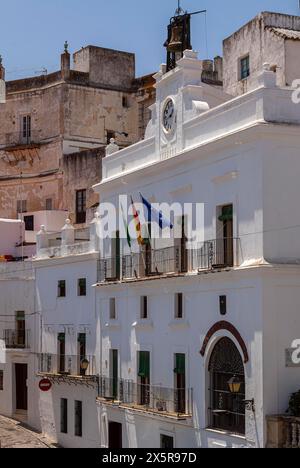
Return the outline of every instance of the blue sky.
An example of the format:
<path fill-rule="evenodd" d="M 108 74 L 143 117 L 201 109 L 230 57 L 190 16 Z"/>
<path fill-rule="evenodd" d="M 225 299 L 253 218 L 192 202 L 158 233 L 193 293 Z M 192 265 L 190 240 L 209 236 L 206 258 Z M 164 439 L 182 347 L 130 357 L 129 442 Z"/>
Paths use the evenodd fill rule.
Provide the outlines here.
<path fill-rule="evenodd" d="M 137 75 L 154 72 L 165 59 L 163 44 L 166 38 L 166 26 L 177 6 L 177 0 L 21 0 L 11 0 L 7 2 L 0 0 L 0 53 L 3 57 L 7 71 L 7 80 L 36 74 L 44 67 L 51 71 L 59 68 L 59 58 L 65 40 L 69 40 L 71 53 L 89 44 L 129 51 L 136 53 Z M 193 47 L 200 52 L 201 58 L 211 57 L 222 53 L 222 39 L 229 35 L 261 11 L 275 11 L 291 14 L 300 14 L 298 0 L 181 0 L 182 7 L 190 11 L 207 9 L 207 42 L 205 30 L 205 16 L 193 17 Z"/>

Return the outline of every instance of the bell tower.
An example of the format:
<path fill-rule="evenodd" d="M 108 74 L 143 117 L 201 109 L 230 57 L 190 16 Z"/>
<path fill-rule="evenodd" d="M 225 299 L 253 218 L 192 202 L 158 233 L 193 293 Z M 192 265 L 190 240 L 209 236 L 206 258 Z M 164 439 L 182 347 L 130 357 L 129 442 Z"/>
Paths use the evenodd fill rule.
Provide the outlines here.
<path fill-rule="evenodd" d="M 177 63 L 183 56 L 185 50 L 192 50 L 191 37 L 191 16 L 202 13 L 206 13 L 206 10 L 189 13 L 181 8 L 180 0 L 178 0 L 178 8 L 176 9 L 175 16 L 172 17 L 168 26 L 168 38 L 164 45 L 167 50 L 167 72 L 175 68 Z"/>

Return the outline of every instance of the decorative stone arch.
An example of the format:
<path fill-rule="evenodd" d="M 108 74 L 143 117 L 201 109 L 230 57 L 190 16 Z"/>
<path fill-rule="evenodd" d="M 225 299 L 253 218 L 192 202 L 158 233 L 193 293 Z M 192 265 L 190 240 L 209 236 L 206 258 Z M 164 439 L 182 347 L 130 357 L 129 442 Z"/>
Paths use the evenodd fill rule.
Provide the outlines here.
<path fill-rule="evenodd" d="M 207 347 L 211 339 L 217 332 L 221 330 L 225 330 L 229 332 L 235 338 L 239 345 L 243 353 L 244 364 L 249 363 L 249 357 L 247 347 L 242 337 L 236 328 L 230 323 L 226 321 L 221 321 L 214 324 L 208 332 L 203 342 L 202 347 L 200 351 L 201 356 L 204 357 L 206 352 Z"/>

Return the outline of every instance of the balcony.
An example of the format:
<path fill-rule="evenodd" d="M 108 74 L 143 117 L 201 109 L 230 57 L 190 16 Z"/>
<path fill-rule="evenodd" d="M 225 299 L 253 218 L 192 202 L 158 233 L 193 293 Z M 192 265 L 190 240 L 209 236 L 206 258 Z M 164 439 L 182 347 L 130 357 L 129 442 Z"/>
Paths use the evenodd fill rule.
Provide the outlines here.
<path fill-rule="evenodd" d="M 3 337 L 4 342 L 7 349 L 29 349 L 30 347 L 30 330 L 4 330 Z"/>
<path fill-rule="evenodd" d="M 48 354 L 41 354 L 39 358 L 39 373 L 48 376 L 48 377 L 53 376 L 64 378 L 72 377 L 76 378 L 87 379 L 95 377 L 96 373 L 95 356 L 64 355 Z"/>
<path fill-rule="evenodd" d="M 148 413 L 171 417 L 179 419 L 186 419 L 192 416 L 193 400 L 193 394 L 192 389 L 182 389 L 168 388 L 161 386 L 145 385 L 137 384 L 132 381 L 106 378 L 100 376 L 99 387 L 99 399 L 112 404 L 116 404 L 121 407 L 126 407 Z"/>
<path fill-rule="evenodd" d="M 267 448 L 287 448 L 285 449 L 294 448 L 300 448 L 300 417 L 293 417 L 282 415 L 277 416 L 267 416 Z"/>
<path fill-rule="evenodd" d="M 0 138 L 0 149 L 8 151 L 16 149 L 37 148 L 40 146 L 42 138 L 40 131 L 31 131 L 29 135 L 21 132 L 14 132 L 2 134 Z"/>
<path fill-rule="evenodd" d="M 98 266 L 98 283 L 121 281 L 128 281 L 138 279 L 145 279 L 150 277 L 172 275 L 185 274 L 191 272 L 196 272 L 218 270 L 230 268 L 240 265 L 240 240 L 236 238 L 227 238 L 208 241 L 204 242 L 199 249 L 187 250 L 180 246 L 174 246 L 157 250 L 151 249 L 138 253 L 134 253 L 120 257 L 101 259 Z"/>

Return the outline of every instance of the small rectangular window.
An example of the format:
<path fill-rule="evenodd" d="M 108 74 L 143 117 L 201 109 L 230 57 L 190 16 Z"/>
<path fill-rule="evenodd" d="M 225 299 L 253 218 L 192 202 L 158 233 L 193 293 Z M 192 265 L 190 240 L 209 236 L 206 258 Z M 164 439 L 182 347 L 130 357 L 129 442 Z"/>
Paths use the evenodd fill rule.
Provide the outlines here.
<path fill-rule="evenodd" d="M 144 320 L 148 319 L 148 297 L 146 296 L 142 296 L 141 299 L 141 312 L 140 317 L 143 321 Z"/>
<path fill-rule="evenodd" d="M 170 436 L 164 435 L 166 434 L 161 434 L 161 449 L 173 450 L 174 448 L 174 438 Z"/>
<path fill-rule="evenodd" d="M 82 437 L 83 432 L 82 429 L 82 401 L 75 401 L 75 436 L 78 437 Z"/>
<path fill-rule="evenodd" d="M 47 200 L 46 198 L 46 211 L 52 211 L 53 209 L 53 202 L 52 198 L 48 198 Z"/>
<path fill-rule="evenodd" d="M 109 314 L 110 320 L 116 320 L 117 317 L 116 312 L 116 302 L 115 298 L 110 298 L 109 309 Z"/>
<path fill-rule="evenodd" d="M 123 96 L 122 99 L 122 105 L 124 108 L 128 108 L 128 100 L 127 96 Z"/>
<path fill-rule="evenodd" d="M 25 228 L 26 231 L 30 231 L 33 232 L 34 230 L 34 216 L 32 215 L 30 216 L 24 216 L 24 220 Z"/>
<path fill-rule="evenodd" d="M 4 371 L 2 370 L 0 370 L 0 391 L 3 391 L 4 389 Z"/>
<path fill-rule="evenodd" d="M 83 297 L 87 295 L 87 289 L 86 282 L 86 278 L 82 278 L 78 280 L 78 296 Z"/>
<path fill-rule="evenodd" d="M 58 281 L 58 296 L 59 298 L 63 298 L 66 297 L 66 282 L 65 280 L 62 280 Z"/>
<path fill-rule="evenodd" d="M 240 79 L 242 80 L 248 78 L 250 75 L 250 57 L 251 56 L 247 55 L 240 60 Z"/>
<path fill-rule="evenodd" d="M 181 293 L 177 293 L 175 296 L 175 319 L 183 319 L 184 312 L 183 309 L 183 294 Z"/>
<path fill-rule="evenodd" d="M 61 433 L 66 434 L 68 433 L 68 400 L 63 398 L 62 400 L 61 398 Z"/>
<path fill-rule="evenodd" d="M 80 190 L 76 191 L 76 224 L 84 224 L 86 221 L 86 203 L 87 193 L 86 189 L 82 189 L 84 190 Z"/>

